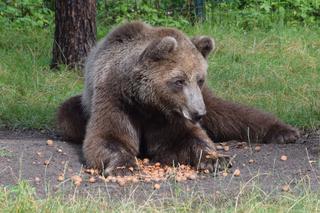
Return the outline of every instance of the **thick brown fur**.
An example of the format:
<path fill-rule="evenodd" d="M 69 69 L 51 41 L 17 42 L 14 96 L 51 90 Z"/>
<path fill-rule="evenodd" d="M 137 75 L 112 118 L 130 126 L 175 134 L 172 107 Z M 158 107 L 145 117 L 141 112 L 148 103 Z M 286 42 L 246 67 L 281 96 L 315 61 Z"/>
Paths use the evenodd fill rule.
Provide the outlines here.
<path fill-rule="evenodd" d="M 88 166 L 104 170 L 107 175 L 118 171 L 116 167 L 134 165 L 136 156 L 148 157 L 153 160 L 168 163 L 176 162 L 189 163 L 195 166 L 200 161 L 200 168 L 214 171 L 215 161 L 203 157 L 215 150 L 213 141 L 236 140 L 267 143 L 272 142 L 291 142 L 299 138 L 299 132 L 291 126 L 285 124 L 275 117 L 271 115 L 249 107 L 229 102 L 216 97 L 203 82 L 206 76 L 207 68 L 206 59 L 215 46 L 213 39 L 205 36 L 201 36 L 190 39 L 178 30 L 170 28 L 155 28 L 140 22 L 133 22 L 118 27 L 105 37 L 90 54 L 86 63 L 86 76 L 85 88 L 82 96 L 76 96 L 69 99 L 58 109 L 58 126 L 64 136 L 73 140 L 84 141 L 83 148 L 83 153 Z"/>
<path fill-rule="evenodd" d="M 84 112 L 81 102 L 81 95 L 80 95 L 69 98 L 68 100 L 67 100 L 59 107 L 56 120 L 58 130 L 63 137 L 64 140 L 67 140 L 76 143 L 82 143 L 83 141 L 86 129 L 87 117 Z"/>

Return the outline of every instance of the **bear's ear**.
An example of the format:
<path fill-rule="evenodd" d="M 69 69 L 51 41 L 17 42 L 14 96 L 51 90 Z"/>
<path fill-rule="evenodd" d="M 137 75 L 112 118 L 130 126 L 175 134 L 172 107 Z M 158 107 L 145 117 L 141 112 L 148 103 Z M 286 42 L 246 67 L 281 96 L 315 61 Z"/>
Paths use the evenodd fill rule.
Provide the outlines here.
<path fill-rule="evenodd" d="M 207 58 L 210 52 L 212 52 L 215 48 L 215 43 L 214 39 L 211 38 L 206 36 L 199 36 L 197 37 L 191 38 L 192 43 L 194 44 L 199 51 L 204 57 L 205 58 Z"/>
<path fill-rule="evenodd" d="M 149 44 L 140 57 L 147 58 L 145 57 L 150 58 L 154 60 L 158 60 L 165 59 L 169 54 L 177 49 L 178 44 L 176 39 L 170 36 L 167 36 L 162 38 L 154 41 Z"/>

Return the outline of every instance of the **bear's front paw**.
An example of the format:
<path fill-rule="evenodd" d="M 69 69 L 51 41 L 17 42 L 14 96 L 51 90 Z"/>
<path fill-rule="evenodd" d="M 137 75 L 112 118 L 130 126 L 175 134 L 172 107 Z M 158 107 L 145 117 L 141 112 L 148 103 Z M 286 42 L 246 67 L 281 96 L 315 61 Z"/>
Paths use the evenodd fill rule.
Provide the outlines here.
<path fill-rule="evenodd" d="M 209 172 L 213 172 L 217 170 L 224 170 L 222 169 L 230 168 L 232 165 L 230 156 L 226 155 L 219 154 L 218 152 L 214 151 L 210 152 L 203 152 L 201 159 L 200 161 L 199 159 L 199 163 L 197 166 L 198 169 L 203 170 L 208 170 Z"/>
<path fill-rule="evenodd" d="M 108 164 L 108 166 L 104 167 L 103 174 L 105 176 L 124 176 L 131 175 L 134 169 L 135 171 L 138 167 L 134 158 L 131 158 L 123 159 L 120 158 L 116 161 Z"/>
<path fill-rule="evenodd" d="M 84 154 L 86 159 L 86 166 L 89 168 L 93 168 L 97 169 L 105 176 L 115 176 L 119 175 L 122 176 L 130 174 L 132 172 L 129 168 L 131 167 L 136 168 L 136 161 L 135 157 L 131 154 L 124 151 L 125 150 L 118 151 L 111 149 L 99 147 L 99 149 L 91 150 L 91 152 L 88 150 L 84 150 Z"/>
<path fill-rule="evenodd" d="M 296 141 L 300 136 L 300 134 L 299 130 L 289 125 L 283 124 L 274 124 L 269 130 L 263 140 L 263 142 L 268 143 L 292 143 Z"/>

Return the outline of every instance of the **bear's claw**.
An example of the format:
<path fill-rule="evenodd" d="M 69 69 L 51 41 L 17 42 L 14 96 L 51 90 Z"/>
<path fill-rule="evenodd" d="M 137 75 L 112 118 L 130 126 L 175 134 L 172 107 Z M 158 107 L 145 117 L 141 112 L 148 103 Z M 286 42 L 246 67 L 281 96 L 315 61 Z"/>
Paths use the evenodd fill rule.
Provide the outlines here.
<path fill-rule="evenodd" d="M 224 155 L 222 155 L 216 158 L 206 158 L 201 161 L 199 165 L 198 169 L 203 170 L 207 170 L 211 173 L 215 171 L 219 171 L 225 169 L 230 168 L 232 165 L 230 156 Z"/>

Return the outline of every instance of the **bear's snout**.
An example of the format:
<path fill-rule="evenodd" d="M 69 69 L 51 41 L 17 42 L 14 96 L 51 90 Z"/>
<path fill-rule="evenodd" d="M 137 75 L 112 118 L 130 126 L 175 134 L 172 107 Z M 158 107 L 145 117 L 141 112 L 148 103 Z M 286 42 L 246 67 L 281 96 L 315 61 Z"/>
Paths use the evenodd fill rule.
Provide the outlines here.
<path fill-rule="evenodd" d="M 206 113 L 205 109 L 204 111 L 199 112 L 195 112 L 191 113 L 191 115 L 192 121 L 197 122 L 199 122 Z"/>
<path fill-rule="evenodd" d="M 206 113 L 206 109 L 204 108 L 200 110 L 195 110 L 189 111 L 185 109 L 182 110 L 183 115 L 186 119 L 190 120 L 195 123 L 199 122 Z"/>

